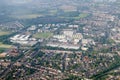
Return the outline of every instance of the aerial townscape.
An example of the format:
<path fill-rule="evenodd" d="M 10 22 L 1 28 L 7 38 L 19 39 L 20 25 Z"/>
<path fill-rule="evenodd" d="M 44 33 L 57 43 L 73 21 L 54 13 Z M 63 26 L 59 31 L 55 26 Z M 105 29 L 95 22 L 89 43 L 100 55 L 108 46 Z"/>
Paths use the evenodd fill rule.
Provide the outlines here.
<path fill-rule="evenodd" d="M 21 1 L 15 0 L 11 0 L 11 2 L 8 0 L 1 0 L 0 5 L 0 80 L 120 80 L 120 0 L 19 0 Z"/>

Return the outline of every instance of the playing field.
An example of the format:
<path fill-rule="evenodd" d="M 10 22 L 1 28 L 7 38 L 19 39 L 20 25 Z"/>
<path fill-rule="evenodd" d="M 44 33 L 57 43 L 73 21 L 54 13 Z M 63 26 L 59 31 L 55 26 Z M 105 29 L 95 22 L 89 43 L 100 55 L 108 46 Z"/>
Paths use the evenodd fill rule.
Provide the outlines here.
<path fill-rule="evenodd" d="M 0 48 L 6 48 L 7 49 L 12 47 L 12 45 L 7 45 L 0 42 Z"/>
<path fill-rule="evenodd" d="M 88 16 L 90 14 L 82 13 L 79 15 L 79 18 L 84 18 Z"/>
<path fill-rule="evenodd" d="M 12 32 L 6 31 L 0 31 L 0 36 L 7 35 L 11 33 Z"/>
<path fill-rule="evenodd" d="M 18 19 L 31 19 L 43 16 L 44 15 L 38 14 L 25 14 L 21 15 L 11 15 L 10 17 Z"/>
<path fill-rule="evenodd" d="M 45 39 L 49 38 L 53 36 L 53 33 L 49 32 L 45 32 L 41 33 L 42 32 L 38 33 L 37 33 L 33 35 L 33 37 L 38 38 L 45 38 Z"/>
<path fill-rule="evenodd" d="M 77 20 L 82 18 L 86 18 L 86 17 L 90 15 L 85 13 L 84 13 L 80 13 L 82 14 L 79 14 L 79 16 L 73 17 L 62 17 L 64 16 L 60 17 L 60 18 L 73 19 Z"/>

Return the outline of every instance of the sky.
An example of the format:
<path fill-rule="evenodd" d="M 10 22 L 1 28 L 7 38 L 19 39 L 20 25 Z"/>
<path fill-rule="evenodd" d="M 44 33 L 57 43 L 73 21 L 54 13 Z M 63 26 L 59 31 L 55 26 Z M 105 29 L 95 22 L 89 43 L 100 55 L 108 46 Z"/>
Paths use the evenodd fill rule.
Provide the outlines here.
<path fill-rule="evenodd" d="M 7 5 L 21 5 L 21 4 L 24 4 L 25 5 L 25 4 L 37 3 L 42 1 L 42 2 L 48 2 L 48 1 L 50 2 L 55 0 L 0 0 L 0 5 L 2 5 L 3 4 L 4 5 L 4 4 L 7 4 Z M 94 0 L 94 1 L 108 1 L 108 2 L 111 1 L 113 2 L 117 0 Z M 57 0 L 56 1 L 57 1 Z M 60 1 L 60 0 L 59 0 Z M 62 1 L 62 0 L 61 1 Z M 80 1 L 80 0 L 79 0 Z"/>
<path fill-rule="evenodd" d="M 28 3 L 32 1 L 33 0 L 11 0 L 11 3 L 20 4 Z"/>
<path fill-rule="evenodd" d="M 15 5 L 20 4 L 25 4 L 30 2 L 34 0 L 0 0 L 1 5 L 2 4 L 6 4 L 10 5 L 17 4 Z"/>

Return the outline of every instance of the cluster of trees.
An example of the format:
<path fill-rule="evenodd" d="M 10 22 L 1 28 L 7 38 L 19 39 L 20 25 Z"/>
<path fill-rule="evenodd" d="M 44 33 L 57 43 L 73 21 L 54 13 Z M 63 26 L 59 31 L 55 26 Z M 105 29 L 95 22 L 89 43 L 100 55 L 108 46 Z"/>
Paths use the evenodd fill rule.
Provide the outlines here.
<path fill-rule="evenodd" d="M 10 37 L 15 35 L 16 34 L 18 33 L 16 32 L 8 35 L 6 35 L 0 36 L 0 42 L 4 43 L 5 44 L 11 44 L 10 40 L 9 39 Z"/>
<path fill-rule="evenodd" d="M 2 48 L 0 48 L 0 53 L 4 52 L 4 49 Z"/>
<path fill-rule="evenodd" d="M 63 80 L 82 80 L 82 78 L 78 76 L 72 75 L 68 75 L 70 76 L 66 79 Z"/>
<path fill-rule="evenodd" d="M 72 51 L 79 51 L 80 49 L 77 50 L 73 49 L 66 49 L 57 47 L 45 46 L 43 47 L 41 47 L 41 49 L 45 49 L 52 50 L 59 50 Z"/>
<path fill-rule="evenodd" d="M 58 13 L 58 16 L 69 17 L 75 17 L 79 16 L 80 13 L 78 11 L 74 11 L 68 12 L 60 11 L 60 13 Z"/>
<path fill-rule="evenodd" d="M 43 17 L 40 17 L 33 19 L 22 20 L 25 22 L 23 23 L 32 24 L 36 24 L 43 23 L 41 24 L 54 23 L 54 24 L 61 23 L 65 23 L 70 22 L 70 20 L 62 18 L 61 18 L 54 16 L 47 16 Z"/>
<path fill-rule="evenodd" d="M 95 80 L 103 80 L 104 77 L 108 74 L 109 74 L 110 71 L 115 69 L 119 67 L 120 67 L 120 57 L 119 56 L 115 56 L 115 62 L 113 62 L 113 64 L 107 69 L 106 69 L 103 71 L 97 74 L 92 76 L 91 78 Z"/>

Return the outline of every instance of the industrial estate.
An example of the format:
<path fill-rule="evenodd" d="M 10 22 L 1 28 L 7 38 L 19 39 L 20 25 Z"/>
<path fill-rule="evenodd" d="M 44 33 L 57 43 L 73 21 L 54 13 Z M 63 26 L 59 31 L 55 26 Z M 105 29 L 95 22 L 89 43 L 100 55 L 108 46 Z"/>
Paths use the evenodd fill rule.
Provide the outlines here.
<path fill-rule="evenodd" d="M 3 1 L 0 5 L 0 20 L 0 80 L 119 80 L 120 78 L 120 20 L 120 10 L 119 6 L 120 2 L 119 0 L 63 0 L 65 1 L 59 0 L 52 0 L 52 2 L 48 0 L 42 1 L 44 0 L 36 0 L 35 2 L 32 0 L 16 2 L 16 0 L 12 0 L 11 4 L 6 4 L 7 0 Z"/>

